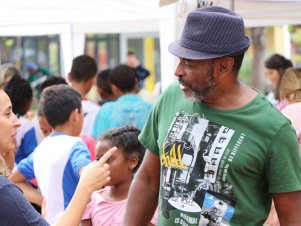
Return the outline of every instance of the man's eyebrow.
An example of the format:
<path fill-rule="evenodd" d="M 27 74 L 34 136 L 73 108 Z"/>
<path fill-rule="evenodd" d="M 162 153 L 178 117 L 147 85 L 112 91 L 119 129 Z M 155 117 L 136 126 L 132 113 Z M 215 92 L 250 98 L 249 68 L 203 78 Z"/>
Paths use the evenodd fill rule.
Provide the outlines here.
<path fill-rule="evenodd" d="M 183 60 L 188 62 L 192 62 L 192 60 L 190 59 L 182 58 Z"/>

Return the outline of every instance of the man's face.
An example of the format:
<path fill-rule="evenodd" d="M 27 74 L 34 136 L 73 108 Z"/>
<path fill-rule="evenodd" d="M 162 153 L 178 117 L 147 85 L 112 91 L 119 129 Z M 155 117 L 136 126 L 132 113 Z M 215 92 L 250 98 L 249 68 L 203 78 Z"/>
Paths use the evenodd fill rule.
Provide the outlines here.
<path fill-rule="evenodd" d="M 217 89 L 217 84 L 214 78 L 214 60 L 191 60 L 180 58 L 180 60 L 175 73 L 178 78 L 179 83 L 181 84 L 181 88 L 187 98 L 192 101 L 198 102 L 214 97 Z"/>

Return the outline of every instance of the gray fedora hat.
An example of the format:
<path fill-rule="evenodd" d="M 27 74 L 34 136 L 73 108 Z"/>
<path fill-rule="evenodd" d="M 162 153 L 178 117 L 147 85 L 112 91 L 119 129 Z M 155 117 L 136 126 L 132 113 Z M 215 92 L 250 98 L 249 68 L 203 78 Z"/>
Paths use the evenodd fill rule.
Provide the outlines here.
<path fill-rule="evenodd" d="M 237 55 L 246 51 L 250 45 L 251 41 L 245 34 L 245 29 L 243 20 L 241 16 L 234 12 L 225 8 L 216 6 L 213 6 L 195 10 L 189 13 L 180 39 L 170 44 L 168 49 L 170 53 L 181 58 L 194 60 L 203 59 L 211 59 L 220 57 Z"/>

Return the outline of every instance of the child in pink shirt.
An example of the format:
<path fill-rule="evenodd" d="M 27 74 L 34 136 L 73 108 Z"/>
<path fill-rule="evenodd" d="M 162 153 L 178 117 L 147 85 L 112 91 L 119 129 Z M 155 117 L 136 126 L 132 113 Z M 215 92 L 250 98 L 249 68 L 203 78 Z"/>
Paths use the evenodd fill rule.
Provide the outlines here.
<path fill-rule="evenodd" d="M 299 68 L 290 68 L 285 71 L 280 84 L 280 99 L 285 101 L 289 104 L 288 105 L 280 111 L 291 121 L 292 125 L 296 131 L 298 137 L 300 152 L 301 150 L 301 69 Z"/>
<path fill-rule="evenodd" d="M 138 137 L 140 130 L 132 126 L 126 126 L 124 127 L 116 128 L 103 133 L 96 145 L 96 155 L 97 159 L 101 158 L 111 147 L 117 147 L 117 152 L 116 150 L 107 162 L 110 167 L 110 172 L 111 180 L 104 189 L 97 191 L 92 194 L 90 203 L 87 206 L 84 215 L 83 214 L 81 225 L 84 226 L 92 225 L 97 226 L 122 226 L 125 213 L 129 189 L 135 172 L 139 167 L 142 161 L 145 151 L 143 145 L 139 142 Z M 157 224 L 157 220 L 154 216 L 152 220 L 149 224 L 149 226 Z"/>

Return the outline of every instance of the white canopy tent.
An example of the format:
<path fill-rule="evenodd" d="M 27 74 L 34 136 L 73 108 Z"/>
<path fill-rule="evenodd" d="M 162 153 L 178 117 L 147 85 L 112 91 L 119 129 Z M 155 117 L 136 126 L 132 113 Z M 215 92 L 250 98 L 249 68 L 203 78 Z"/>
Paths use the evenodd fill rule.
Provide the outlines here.
<path fill-rule="evenodd" d="M 186 0 L 109 0 L 38 0 L 10 0 L 6 1 L 1 1 L 0 12 L 0 36 L 25 36 L 55 34 L 59 34 L 61 39 L 62 67 L 62 72 L 65 73 L 70 69 L 72 58 L 84 52 L 84 41 L 85 33 L 116 33 L 139 32 L 159 32 L 160 34 L 162 84 L 164 89 L 173 79 L 173 73 L 176 63 L 176 59 L 168 53 L 167 48 L 169 43 L 177 39 L 181 32 L 187 13 L 195 8 L 198 2 L 202 5 L 212 4 L 231 8 L 243 16 L 246 26 L 263 26 L 289 24 L 301 24 L 301 0 L 214 0 L 210 1 Z M 160 3 L 163 7 L 158 7 Z"/>

